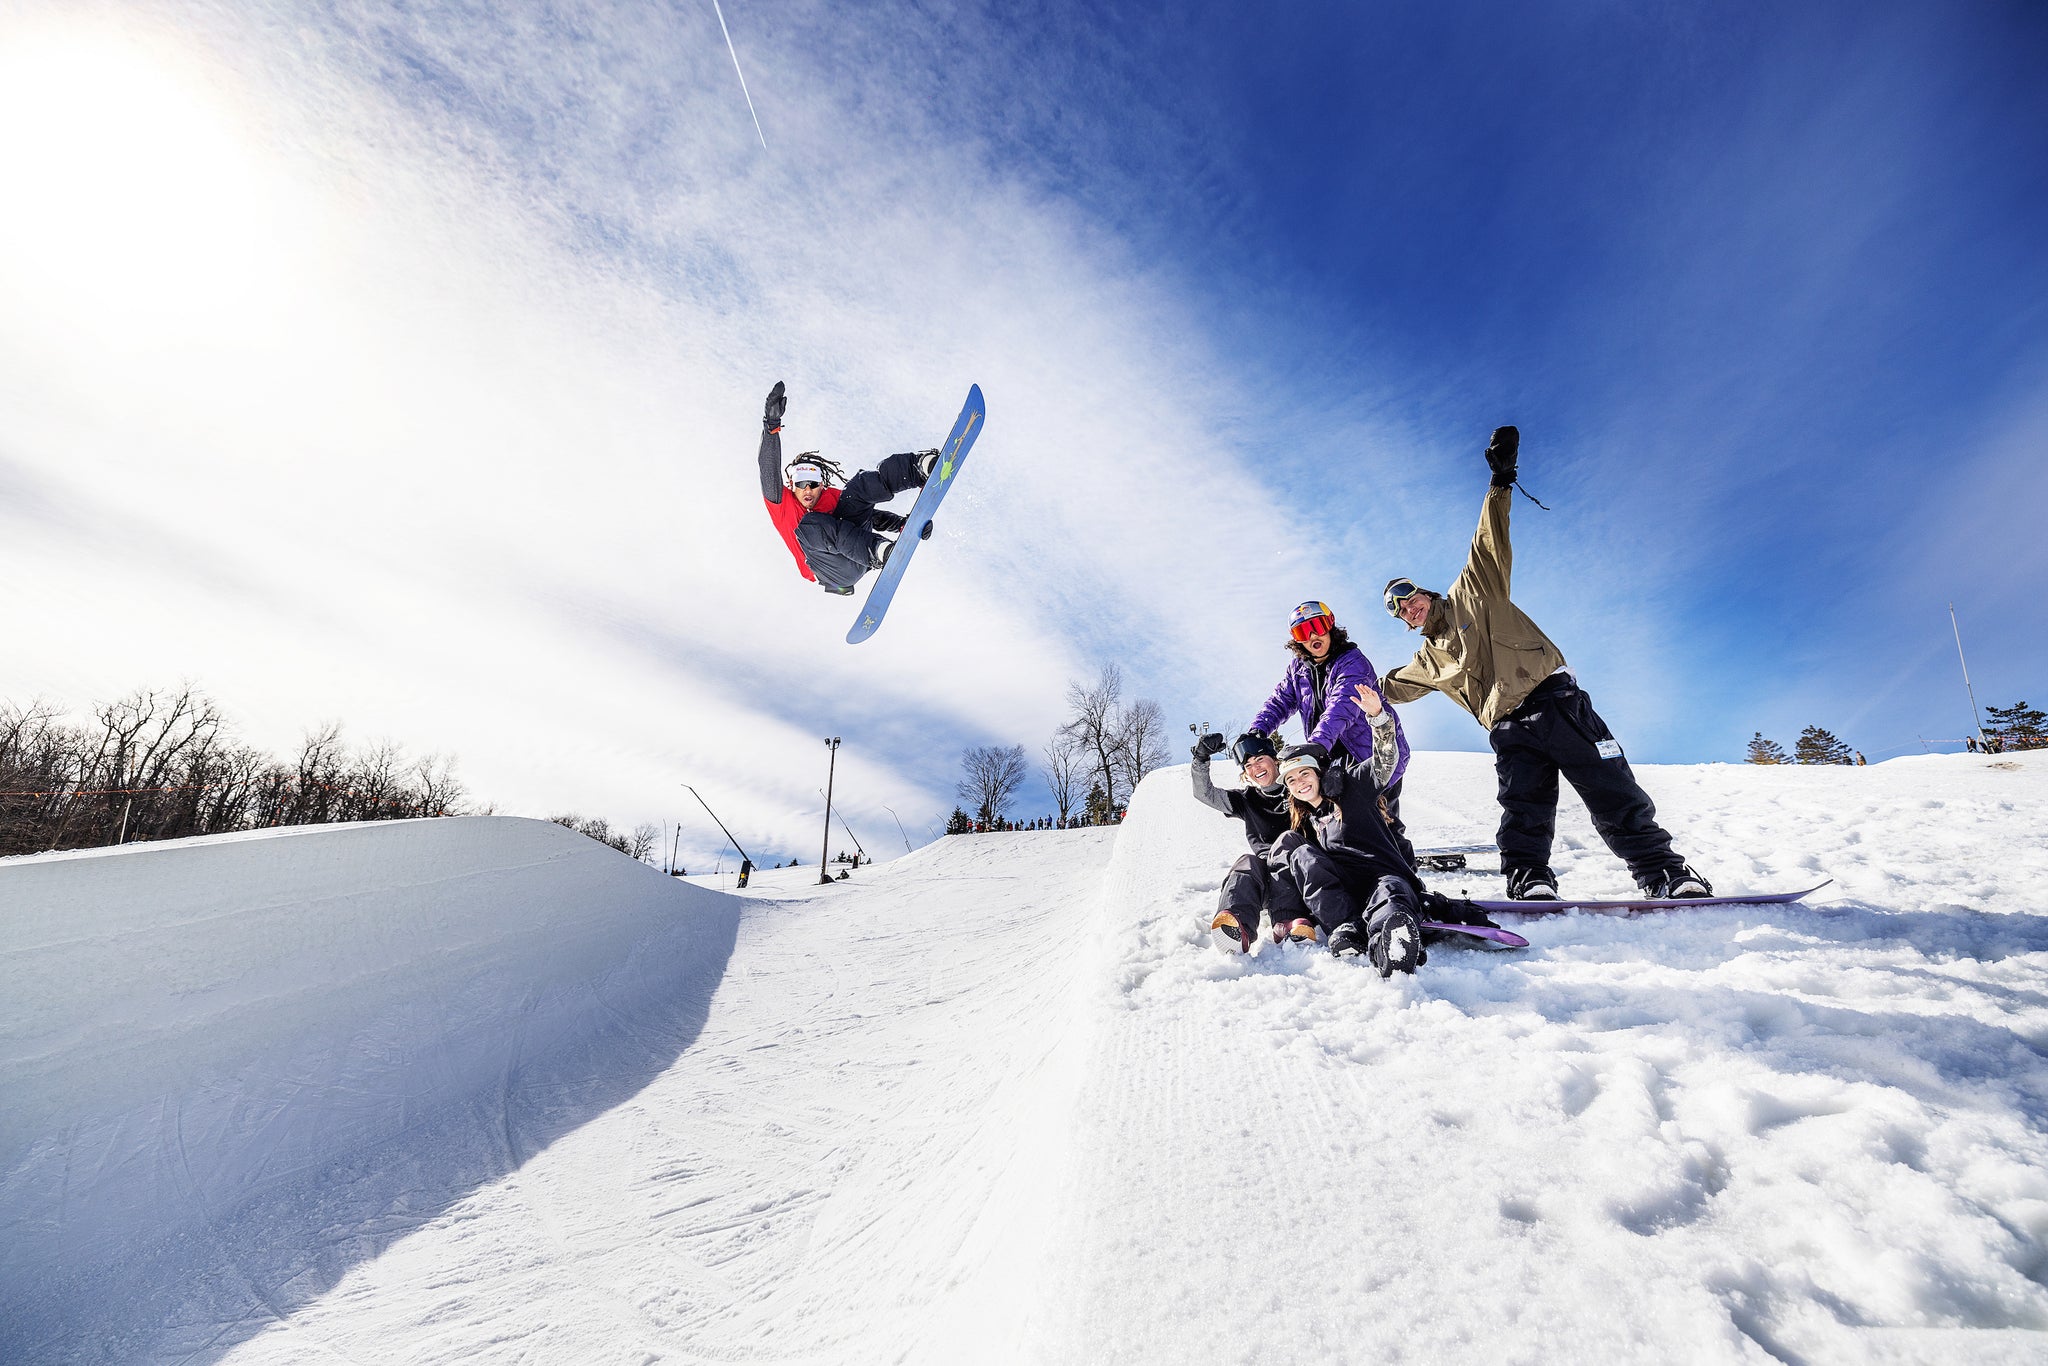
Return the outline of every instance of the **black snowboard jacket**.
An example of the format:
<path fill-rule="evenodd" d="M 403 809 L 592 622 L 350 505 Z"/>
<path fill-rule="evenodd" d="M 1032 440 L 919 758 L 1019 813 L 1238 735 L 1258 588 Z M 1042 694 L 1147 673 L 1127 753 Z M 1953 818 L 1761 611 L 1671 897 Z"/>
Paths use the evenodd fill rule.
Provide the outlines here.
<path fill-rule="evenodd" d="M 1276 839 L 1289 829 L 1289 799 L 1283 787 L 1271 795 L 1256 787 L 1241 789 L 1217 789 L 1210 780 L 1208 761 L 1197 761 L 1190 764 L 1194 795 L 1197 800 L 1227 816 L 1244 822 L 1247 842 L 1254 853 L 1265 857 Z"/>
<path fill-rule="evenodd" d="M 1399 875 L 1418 888 L 1422 883 L 1402 854 L 1379 808 L 1380 789 L 1373 779 L 1370 762 L 1347 758 L 1334 760 L 1324 766 L 1321 778 L 1325 800 L 1311 823 L 1312 839 L 1338 866 L 1348 881 L 1372 882 L 1385 875 Z M 1304 841 L 1301 835 L 1292 833 L 1283 843 L 1290 846 Z"/>

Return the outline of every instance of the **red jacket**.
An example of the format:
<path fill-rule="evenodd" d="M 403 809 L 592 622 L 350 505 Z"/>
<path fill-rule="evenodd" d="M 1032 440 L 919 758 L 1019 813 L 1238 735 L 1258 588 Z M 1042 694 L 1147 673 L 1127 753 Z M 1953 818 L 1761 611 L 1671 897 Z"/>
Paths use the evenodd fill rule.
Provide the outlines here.
<path fill-rule="evenodd" d="M 800 571 L 807 580 L 816 581 L 796 538 L 796 526 L 807 513 L 793 488 L 785 485 L 780 488 L 778 498 L 772 499 L 764 498 L 764 503 L 776 528 L 795 559 Z M 813 511 L 830 515 L 838 505 L 842 489 L 828 487 L 822 490 Z"/>

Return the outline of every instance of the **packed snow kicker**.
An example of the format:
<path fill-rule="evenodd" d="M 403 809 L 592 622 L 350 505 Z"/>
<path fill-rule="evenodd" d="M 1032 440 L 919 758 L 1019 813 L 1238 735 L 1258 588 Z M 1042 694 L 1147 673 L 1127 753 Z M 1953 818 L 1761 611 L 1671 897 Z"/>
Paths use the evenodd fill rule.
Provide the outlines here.
<path fill-rule="evenodd" d="M 2048 759 L 1935 756 L 1863 768 L 1651 768 L 1657 799 L 1726 893 L 1835 881 L 1807 905 L 1509 918 L 1532 946 L 1512 953 L 1440 942 L 1413 977 L 1295 943 L 1218 955 L 1206 930 L 1243 827 L 1194 800 L 1179 767 L 1152 775 L 1120 829 L 953 837 L 829 890 L 768 871 L 745 898 L 671 882 L 551 825 L 489 818 L 296 832 L 0 862 L 0 1357 L 10 1361 L 1473 1361 L 2038 1361 L 2048 1347 Z M 1483 842 L 1496 817 L 1486 756 L 1424 754 L 1409 777 L 1404 818 L 1420 847 Z M 1629 890 L 1580 808 L 1566 807 L 1554 866 L 1584 894 Z"/>

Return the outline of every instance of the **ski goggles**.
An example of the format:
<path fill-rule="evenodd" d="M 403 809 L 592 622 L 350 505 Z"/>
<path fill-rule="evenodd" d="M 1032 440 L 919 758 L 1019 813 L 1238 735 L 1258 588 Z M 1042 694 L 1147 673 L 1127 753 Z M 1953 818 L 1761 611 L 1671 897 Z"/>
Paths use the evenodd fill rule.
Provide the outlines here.
<path fill-rule="evenodd" d="M 1384 591 L 1384 601 L 1389 614 L 1398 617 L 1406 601 L 1423 591 L 1408 578 L 1396 578 L 1388 583 Z"/>
<path fill-rule="evenodd" d="M 1334 628 L 1334 614 L 1325 602 L 1309 601 L 1301 604 L 1294 610 L 1290 631 L 1292 638 L 1299 643 L 1312 635 L 1329 636 Z"/>

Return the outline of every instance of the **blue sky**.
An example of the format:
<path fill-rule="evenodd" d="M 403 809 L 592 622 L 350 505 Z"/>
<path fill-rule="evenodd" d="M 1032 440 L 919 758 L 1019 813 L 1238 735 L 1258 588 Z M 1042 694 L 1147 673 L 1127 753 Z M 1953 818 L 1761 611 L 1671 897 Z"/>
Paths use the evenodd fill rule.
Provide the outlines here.
<path fill-rule="evenodd" d="M 768 140 L 761 150 L 710 5 L 367 4 L 28 6 L 13 19 L 0 220 L 0 557 L 39 591 L 9 600 L 0 695 L 72 702 L 190 676 L 274 745 L 318 718 L 460 754 L 470 785 L 505 809 L 692 820 L 677 783 L 729 794 L 721 813 L 756 850 L 808 851 L 825 733 L 846 735 L 841 784 L 863 840 L 942 817 L 962 745 L 1043 742 L 1067 681 L 1112 658 L 1180 725 L 1248 717 L 1285 664 L 1279 638 L 1294 601 L 1328 599 L 1382 666 L 1411 648 L 1376 600 L 1391 573 L 1447 581 L 1472 533 L 1492 426 L 1523 427 L 1525 480 L 1555 511 L 1516 506 L 1517 597 L 1560 643 L 1637 759 L 1735 760 L 1748 736 L 1823 724 L 1875 759 L 1969 728 L 1944 604 L 1956 600 L 1981 699 L 2048 701 L 2041 510 L 2048 487 L 2048 98 L 2039 89 L 2048 15 L 2030 4 L 1121 6 L 730 4 L 725 12 Z M 748 486 L 760 392 L 788 380 L 793 441 L 851 459 L 935 441 L 972 380 L 989 392 L 989 432 L 884 635 L 849 653 L 839 605 L 797 580 Z M 1471 720 L 1435 699 L 1404 713 L 1420 746 L 1480 748 Z"/>

